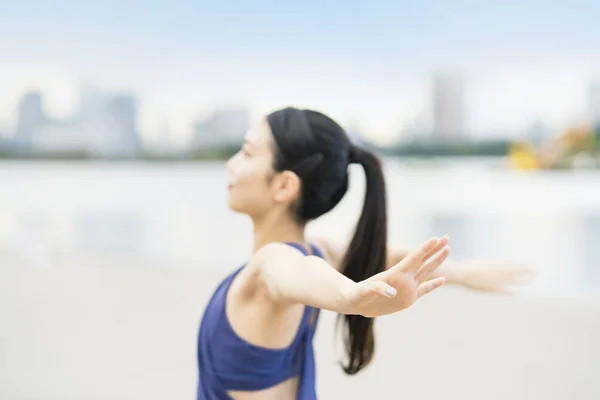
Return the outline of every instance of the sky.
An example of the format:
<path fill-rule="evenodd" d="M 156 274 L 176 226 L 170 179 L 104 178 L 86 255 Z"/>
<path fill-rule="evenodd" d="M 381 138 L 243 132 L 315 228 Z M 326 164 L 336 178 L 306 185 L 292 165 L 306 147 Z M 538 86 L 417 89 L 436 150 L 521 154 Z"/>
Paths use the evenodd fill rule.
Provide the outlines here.
<path fill-rule="evenodd" d="M 221 0 L 209 1 L 145 1 L 21 0 L 17 2 L 0 0 L 0 127 L 13 127 L 18 98 L 26 89 L 42 89 L 49 112 L 56 117 L 67 116 L 76 109 L 80 84 L 92 84 L 103 90 L 133 91 L 140 98 L 140 128 L 150 136 L 167 123 L 175 136 L 184 137 L 190 132 L 193 121 L 217 106 L 233 104 L 248 105 L 256 117 L 281 106 L 294 105 L 319 109 L 348 125 L 356 125 L 383 141 L 404 126 L 427 117 L 430 103 L 430 80 L 434 73 L 455 73 L 463 76 L 467 85 L 468 129 L 481 136 L 493 131 L 522 130 L 538 118 L 553 126 L 561 126 L 579 117 L 587 105 L 589 83 L 600 78 L 600 1 L 450 1 L 434 0 L 406 1 L 307 0 L 302 2 Z"/>

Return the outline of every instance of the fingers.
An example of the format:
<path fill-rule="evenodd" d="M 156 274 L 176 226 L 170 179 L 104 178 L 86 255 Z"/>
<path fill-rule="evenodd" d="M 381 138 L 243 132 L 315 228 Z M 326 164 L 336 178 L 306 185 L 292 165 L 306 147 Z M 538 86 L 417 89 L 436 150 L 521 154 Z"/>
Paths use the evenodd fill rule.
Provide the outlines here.
<path fill-rule="evenodd" d="M 445 244 L 440 244 L 440 239 L 433 237 L 428 240 L 419 248 L 415 251 L 411 252 L 400 264 L 402 264 L 404 272 L 415 273 L 423 264 L 428 254 L 434 254 L 438 252 Z"/>
<path fill-rule="evenodd" d="M 428 253 L 423 257 L 422 261 L 425 262 L 436 254 L 439 249 L 448 244 L 449 240 L 449 236 L 447 234 L 439 238 L 438 247 L 437 249 L 434 249 Z"/>
<path fill-rule="evenodd" d="M 424 282 L 420 284 L 417 291 L 417 295 L 419 298 L 429 293 L 443 285 L 445 283 L 445 279 L 444 277 L 441 277 L 434 279 Z"/>
<path fill-rule="evenodd" d="M 413 278 L 418 282 L 423 282 L 446 260 L 448 256 L 450 251 L 449 246 L 445 245 L 441 251 L 432 258 L 421 268 L 417 272 Z"/>

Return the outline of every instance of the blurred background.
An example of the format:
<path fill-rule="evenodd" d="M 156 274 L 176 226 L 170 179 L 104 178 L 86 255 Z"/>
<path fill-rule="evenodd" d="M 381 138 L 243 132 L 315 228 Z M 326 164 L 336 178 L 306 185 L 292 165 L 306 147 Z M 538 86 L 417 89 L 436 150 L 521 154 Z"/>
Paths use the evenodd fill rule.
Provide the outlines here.
<path fill-rule="evenodd" d="M 217 282 L 247 258 L 252 245 L 250 222 L 227 209 L 225 160 L 238 149 L 247 127 L 263 115 L 287 104 L 321 110 L 341 123 L 356 141 L 382 155 L 389 185 L 390 240 L 408 249 L 432 235 L 450 234 L 454 260 L 484 259 L 529 265 L 537 272 L 534 283 L 511 296 L 485 294 L 449 287 L 402 314 L 378 321 L 378 354 L 373 366 L 355 378 L 344 377 L 336 363 L 333 316 L 324 312 L 317 341 L 319 397 L 358 399 L 374 396 L 427 399 L 599 399 L 600 391 L 600 267 L 600 3 L 593 1 L 397 1 L 344 2 L 204 1 L 0 1 L 0 399 L 182 399 L 196 396 L 196 335 L 203 309 Z M 350 235 L 361 207 L 364 184 L 360 169 L 353 169 L 351 191 L 336 209 L 309 227 L 310 231 L 343 239 Z"/>

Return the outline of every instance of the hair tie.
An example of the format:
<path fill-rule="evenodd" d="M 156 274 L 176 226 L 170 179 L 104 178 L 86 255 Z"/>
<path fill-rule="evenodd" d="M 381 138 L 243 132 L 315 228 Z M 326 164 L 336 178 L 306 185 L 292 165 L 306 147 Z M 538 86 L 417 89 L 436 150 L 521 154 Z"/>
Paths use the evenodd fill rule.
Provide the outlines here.
<path fill-rule="evenodd" d="M 351 164 L 356 163 L 360 164 L 362 160 L 363 153 L 362 149 L 356 146 L 351 146 L 349 153 L 349 160 Z"/>

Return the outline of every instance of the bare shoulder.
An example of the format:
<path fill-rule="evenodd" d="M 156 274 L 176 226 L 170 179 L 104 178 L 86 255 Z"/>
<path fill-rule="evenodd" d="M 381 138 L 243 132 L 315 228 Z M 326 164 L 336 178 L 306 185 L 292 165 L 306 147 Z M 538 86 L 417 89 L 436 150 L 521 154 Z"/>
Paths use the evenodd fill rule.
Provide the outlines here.
<path fill-rule="evenodd" d="M 301 257 L 302 254 L 290 246 L 280 243 L 271 243 L 264 246 L 255 252 L 248 261 L 246 265 L 239 273 L 232 282 L 228 292 L 227 299 L 230 304 L 235 304 L 246 305 L 256 301 L 263 303 L 276 303 L 269 294 L 266 276 L 275 268 L 283 268 L 297 257 Z"/>
<path fill-rule="evenodd" d="M 262 247 L 254 253 L 248 263 L 248 268 L 254 272 L 252 273 L 258 273 L 266 268 L 270 268 L 272 266 L 289 264 L 290 262 L 298 259 L 304 256 L 300 251 L 293 247 L 284 243 L 276 242 L 274 243 L 270 243 Z"/>
<path fill-rule="evenodd" d="M 256 251 L 252 256 L 245 267 L 242 271 L 242 276 L 236 289 L 244 293 L 254 293 L 265 288 L 265 278 L 276 268 L 285 268 L 293 264 L 304 256 L 300 251 L 284 243 L 275 242 L 267 244 Z"/>

